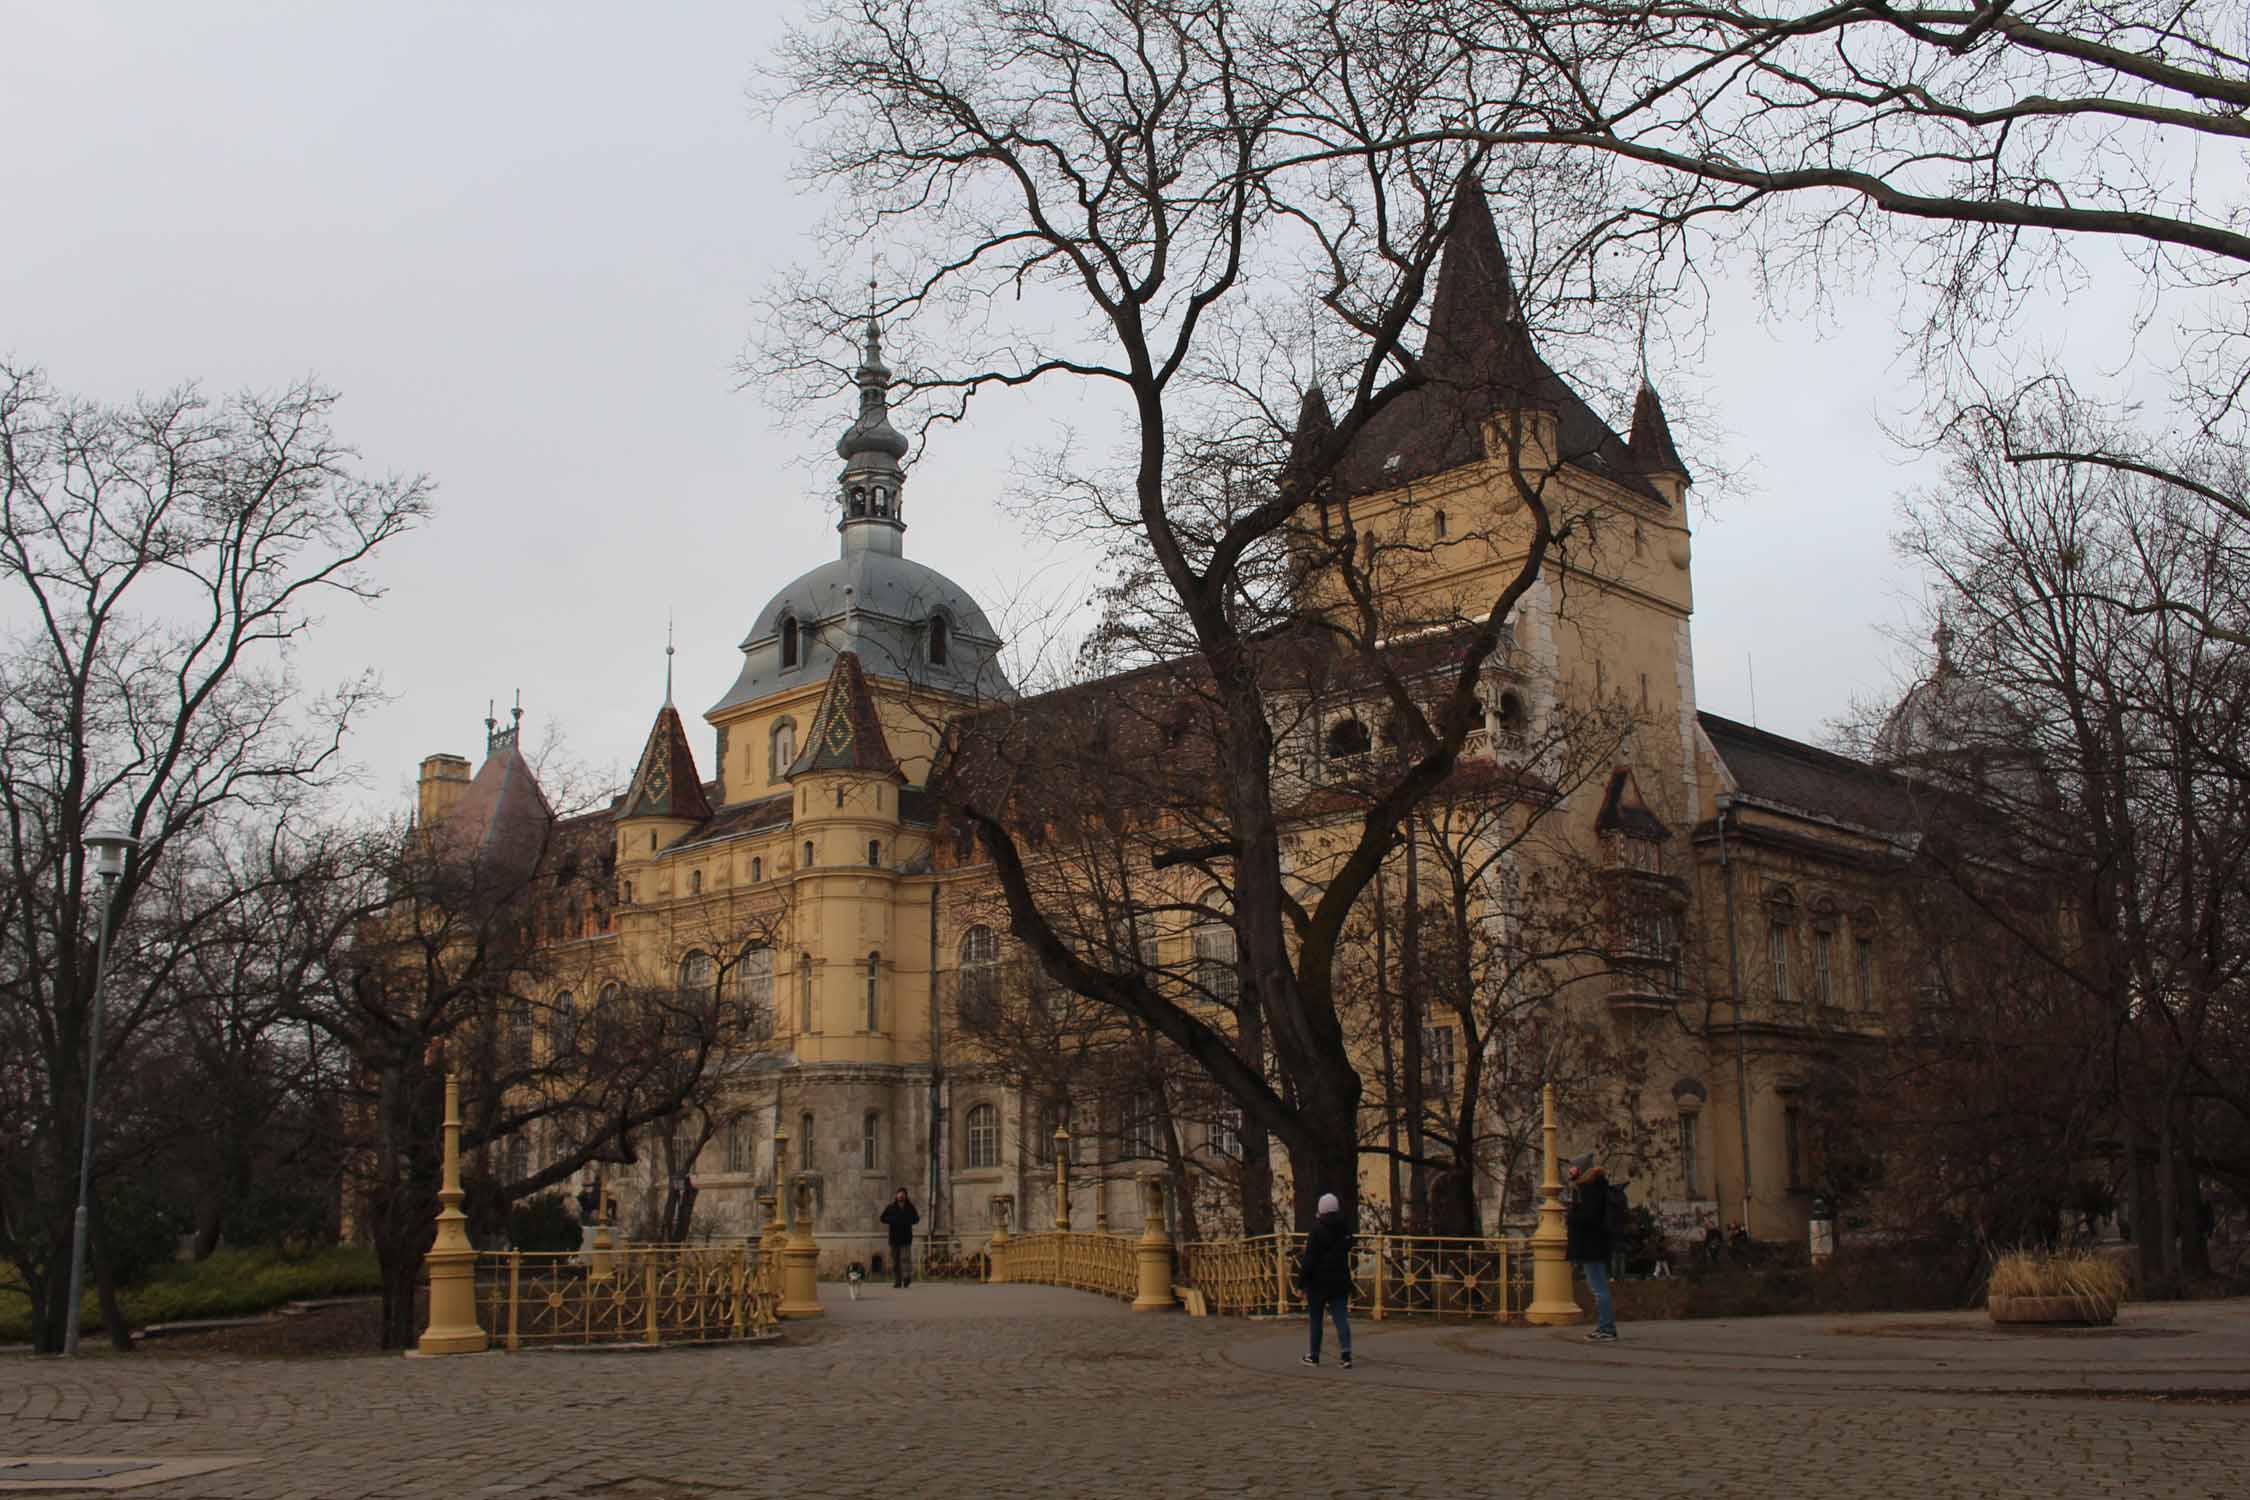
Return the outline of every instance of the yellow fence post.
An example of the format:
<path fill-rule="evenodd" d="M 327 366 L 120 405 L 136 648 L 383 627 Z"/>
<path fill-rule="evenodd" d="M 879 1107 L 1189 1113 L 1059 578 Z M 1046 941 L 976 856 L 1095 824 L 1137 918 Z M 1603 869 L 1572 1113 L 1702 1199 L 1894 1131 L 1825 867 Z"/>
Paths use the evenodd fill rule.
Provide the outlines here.
<path fill-rule="evenodd" d="M 1278 1230 L 1275 1234 L 1275 1264 L 1276 1316 L 1285 1316 L 1288 1311 L 1288 1236 Z"/>
<path fill-rule="evenodd" d="M 1174 1306 L 1172 1265 L 1173 1243 L 1165 1221 L 1165 1200 L 1162 1180 L 1155 1172 L 1143 1173 L 1140 1179 L 1144 1208 L 1143 1229 L 1135 1248 L 1137 1271 L 1137 1295 L 1132 1305 L 1135 1311 L 1143 1312 L 1168 1309 Z"/>
<path fill-rule="evenodd" d="M 645 1325 L 647 1341 L 650 1345 L 661 1345 L 658 1310 L 656 1255 L 653 1250 L 644 1248 L 642 1254 L 644 1270 L 643 1289 L 645 1308 Z"/>
<path fill-rule="evenodd" d="M 1543 1142 L 1544 1176 L 1538 1227 L 1531 1238 L 1533 1255 L 1533 1301 L 1527 1313 L 1528 1322 L 1539 1325 L 1563 1325 L 1579 1323 L 1583 1316 L 1572 1295 L 1571 1269 L 1567 1257 L 1567 1234 L 1559 1173 L 1553 1085 L 1543 1088 Z"/>
<path fill-rule="evenodd" d="M 508 1301 L 506 1347 L 512 1351 L 519 1348 L 520 1269 L 521 1251 L 511 1249 L 509 1256 Z"/>
<path fill-rule="evenodd" d="M 1378 1234 L 1375 1238 L 1375 1263 L 1372 1316 L 1377 1322 L 1385 1318 L 1385 1302 L 1384 1287 L 1388 1237 Z"/>
<path fill-rule="evenodd" d="M 426 1356 L 482 1352 L 490 1340 L 477 1321 L 475 1302 L 475 1251 L 466 1234 L 466 1218 L 460 1207 L 464 1195 L 460 1182 L 459 1142 L 461 1129 L 458 1077 L 450 1072 L 446 1075 L 442 1181 L 435 1242 L 426 1256 L 429 1279 L 429 1322 L 413 1353 Z"/>
<path fill-rule="evenodd" d="M 810 1181 L 803 1173 L 797 1181 L 789 1236 L 783 1254 L 783 1299 L 779 1311 L 784 1318 L 816 1317 L 824 1315 L 817 1291 L 818 1248 L 813 1234 Z"/>

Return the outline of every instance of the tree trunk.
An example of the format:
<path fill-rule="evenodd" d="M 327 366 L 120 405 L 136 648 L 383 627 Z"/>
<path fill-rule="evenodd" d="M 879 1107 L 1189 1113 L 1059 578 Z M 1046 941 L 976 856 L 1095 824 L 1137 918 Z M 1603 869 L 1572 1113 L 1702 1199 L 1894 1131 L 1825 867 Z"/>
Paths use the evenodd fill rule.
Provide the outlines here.
<path fill-rule="evenodd" d="M 2127 1168 L 2127 1210 L 2135 1239 L 2136 1257 L 2143 1290 L 2152 1287 L 2164 1274 L 2158 1230 L 2159 1215 L 2151 1156 L 2142 1143 L 2140 1129 L 2128 1109 L 2124 1122 Z"/>
<path fill-rule="evenodd" d="M 1429 1194 L 1427 1169 L 1424 1164 L 1426 1095 L 1423 984 L 1418 846 L 1410 824 L 1405 849 L 1405 883 L 1400 975 L 1401 1054 L 1409 1160 L 1408 1212 L 1404 1216 L 1410 1233 L 1429 1233 Z"/>
<path fill-rule="evenodd" d="M 2192 1105 L 2183 1101 L 2176 1126 L 2175 1167 L 2176 1171 L 2175 1198 L 2177 1204 L 2179 1260 L 2181 1270 L 2188 1276 L 2209 1276 L 2212 1270 L 2208 1240 L 2204 1230 L 2202 1211 L 2203 1198 L 2196 1163 L 2195 1138 Z"/>
<path fill-rule="evenodd" d="M 89 1250 L 94 1274 L 98 1309 L 112 1349 L 120 1352 L 131 1352 L 134 1344 L 119 1302 L 113 1269 L 106 1248 L 106 1227 L 97 1195 L 90 1218 L 89 1229 Z"/>
<path fill-rule="evenodd" d="M 1400 1157 L 1401 1150 L 1399 1104 L 1402 1094 L 1397 1058 L 1395 1018 L 1389 979 L 1387 877 L 1380 871 L 1371 883 L 1374 895 L 1377 1018 L 1385 1105 L 1386 1166 L 1388 1182 L 1387 1209 L 1396 1223 L 1404 1197 Z"/>
<path fill-rule="evenodd" d="M 1269 1130 L 1246 1110 L 1240 1110 L 1241 1126 L 1242 1169 L 1240 1187 L 1242 1231 L 1245 1237 L 1261 1237 L 1275 1232 L 1272 1154 L 1272 1140 Z M 1263 1071 L 1267 1050 L 1264 1017 L 1255 995 L 1239 995 L 1238 1000 L 1238 1029 L 1245 1059 L 1256 1062 Z"/>

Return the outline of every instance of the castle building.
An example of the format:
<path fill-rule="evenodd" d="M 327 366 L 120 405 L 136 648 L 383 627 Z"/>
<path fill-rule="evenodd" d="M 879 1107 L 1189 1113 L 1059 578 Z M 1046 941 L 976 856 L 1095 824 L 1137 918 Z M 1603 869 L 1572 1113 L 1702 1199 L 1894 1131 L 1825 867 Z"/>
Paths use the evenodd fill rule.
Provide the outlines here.
<path fill-rule="evenodd" d="M 1898 1023 L 1893 993 L 1914 962 L 1887 890 L 1916 840 L 1911 788 L 1895 775 L 1700 711 L 1695 691 L 1687 472 L 1653 389 L 1644 386 L 1622 437 L 1543 361 L 1526 330 L 1483 193 L 1465 183 L 1441 265 L 1425 359 L 1433 378 L 1369 425 L 1337 474 L 1402 613 L 1401 646 L 1472 613 L 1517 566 L 1528 536 L 1509 461 L 1532 449 L 1558 516 L 1593 520 L 1518 605 L 1462 761 L 1462 796 L 1478 796 L 1479 777 L 1541 775 L 1509 757 L 1573 705 L 1614 711 L 1623 727 L 1601 764 L 1547 814 L 1594 873 L 1641 891 L 1624 945 L 1642 962 L 1610 965 L 1572 1001 L 1633 1065 L 1604 1084 L 1605 1124 L 1583 1124 L 1685 1236 L 1701 1224 L 1747 1218 L 1761 1238 L 1803 1235 L 1812 1210 L 1814 1063 Z M 744 1109 L 694 1155 L 697 1233 L 748 1233 L 777 1169 L 811 1174 L 825 1260 L 867 1259 L 882 1249 L 877 1214 L 900 1185 L 914 1192 L 928 1229 L 980 1242 L 1006 1198 L 1018 1224 L 1052 1224 L 1056 1111 L 993 1064 L 962 1011 L 989 993 L 1006 947 L 975 846 L 943 827 L 930 781 L 950 730 L 1023 703 L 1002 667 L 1002 639 L 967 590 L 908 555 L 907 439 L 892 425 L 879 331 L 870 320 L 858 375 L 860 410 L 838 443 L 837 553 L 776 591 L 747 629 L 739 676 L 702 715 L 715 747 L 706 766 L 667 690 L 628 787 L 611 808 L 565 830 L 600 880 L 552 939 L 575 965 L 544 1001 L 568 1013 L 636 982 L 731 987 L 760 1042 L 729 1067 Z M 422 822 L 515 819 L 544 804 L 512 732 L 490 734 L 483 768 L 443 754 L 422 763 Z M 1379 748 L 1374 716 L 1345 693 L 1291 725 L 1293 774 L 1315 779 Z M 1148 1146 L 1131 1123 L 1080 1158 L 1071 1221 L 1134 1223 L 1131 1165 Z M 638 1174 L 617 1178 L 629 1230 L 687 1162 L 650 1148 Z M 1484 1228 L 1519 1222 L 1533 1205 L 1495 1179 L 1472 1185 Z M 1453 1039 L 1438 1016 L 1420 1039 L 1432 1088 L 1453 1088 Z M 1198 928 L 1152 938 L 1201 963 L 1233 952 L 1227 937 Z M 1220 1116 L 1189 1127 L 1179 1149 L 1224 1158 L 1231 1126 Z M 1315 818 L 1298 832 L 1298 872 L 1316 882 L 1325 844 Z M 1362 1201 L 1387 1196 L 1385 1164 L 1369 1160 Z M 1301 439 L 1317 435 L 1326 410 L 1312 399 Z"/>

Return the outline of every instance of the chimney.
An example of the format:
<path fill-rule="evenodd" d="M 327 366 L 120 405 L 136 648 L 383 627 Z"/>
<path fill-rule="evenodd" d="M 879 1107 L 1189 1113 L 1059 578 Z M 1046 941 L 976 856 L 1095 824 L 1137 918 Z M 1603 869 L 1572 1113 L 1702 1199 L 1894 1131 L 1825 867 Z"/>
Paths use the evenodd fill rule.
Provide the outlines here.
<path fill-rule="evenodd" d="M 470 781 L 470 764 L 465 758 L 450 754 L 436 754 L 421 761 L 418 788 L 418 823 L 426 828 L 441 820 L 463 798 Z"/>

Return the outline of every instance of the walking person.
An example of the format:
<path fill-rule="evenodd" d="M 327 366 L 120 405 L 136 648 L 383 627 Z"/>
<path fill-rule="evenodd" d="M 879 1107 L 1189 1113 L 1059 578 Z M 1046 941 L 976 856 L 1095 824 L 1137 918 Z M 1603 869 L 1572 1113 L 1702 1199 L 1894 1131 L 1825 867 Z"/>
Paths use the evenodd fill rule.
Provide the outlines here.
<path fill-rule="evenodd" d="M 912 1286 L 911 1263 L 913 1229 L 919 1219 L 919 1213 L 910 1200 L 907 1189 L 898 1189 L 892 1202 L 880 1215 L 880 1221 L 888 1228 L 888 1240 L 893 1262 L 894 1288 L 903 1289 Z"/>
<path fill-rule="evenodd" d="M 1339 1201 L 1334 1194 L 1323 1194 L 1318 1201 L 1316 1223 L 1308 1237 L 1299 1268 L 1299 1281 L 1307 1302 L 1310 1321 L 1310 1351 L 1300 1362 L 1316 1367 L 1320 1364 L 1324 1313 L 1332 1318 L 1336 1329 L 1341 1368 L 1348 1370 L 1353 1366 L 1348 1308 L 1352 1288 L 1351 1259 L 1352 1230 L 1342 1216 Z"/>
<path fill-rule="evenodd" d="M 1576 1193 L 1566 1215 L 1567 1257 L 1584 1276 L 1595 1298 L 1596 1328 L 1586 1336 L 1591 1341 L 1611 1341 L 1617 1338 L 1609 1275 L 1609 1263 L 1614 1243 L 1613 1223 L 1623 1212 L 1612 1204 L 1613 1190 L 1592 1151 L 1570 1161 L 1567 1173 Z"/>

